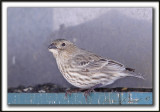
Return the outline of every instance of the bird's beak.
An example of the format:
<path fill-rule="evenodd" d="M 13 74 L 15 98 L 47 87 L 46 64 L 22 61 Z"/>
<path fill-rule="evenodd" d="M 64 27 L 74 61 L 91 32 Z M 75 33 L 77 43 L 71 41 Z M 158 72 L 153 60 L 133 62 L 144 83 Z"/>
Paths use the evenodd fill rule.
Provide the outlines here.
<path fill-rule="evenodd" d="M 53 43 L 49 45 L 48 48 L 49 49 L 57 49 L 57 48 Z"/>

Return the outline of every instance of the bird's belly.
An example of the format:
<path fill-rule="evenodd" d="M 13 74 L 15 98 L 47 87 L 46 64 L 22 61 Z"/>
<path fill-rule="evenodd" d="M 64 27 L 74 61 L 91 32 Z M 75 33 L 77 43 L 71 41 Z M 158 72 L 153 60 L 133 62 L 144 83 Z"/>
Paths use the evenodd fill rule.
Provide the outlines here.
<path fill-rule="evenodd" d="M 62 73 L 65 79 L 71 84 L 76 87 L 86 89 L 90 88 L 96 85 L 101 83 L 100 80 L 94 80 L 89 76 L 87 76 L 83 74 L 81 74 L 75 71 L 76 72 L 70 71 L 64 71 L 66 72 Z"/>
<path fill-rule="evenodd" d="M 93 86 L 91 85 L 95 86 L 92 84 L 90 84 L 90 81 L 87 77 L 80 74 L 75 71 L 71 70 L 71 69 L 68 65 L 59 63 L 59 62 L 58 60 L 57 64 L 60 71 L 64 78 L 71 84 L 76 87 L 81 88 L 88 88 Z M 87 79 L 89 80 L 84 80 Z"/>
<path fill-rule="evenodd" d="M 75 72 L 76 73 L 73 73 L 69 71 L 66 70 L 66 71 L 61 72 L 64 78 L 71 84 L 76 87 L 81 88 L 86 88 L 86 89 L 91 87 L 95 85 L 96 84 L 91 82 L 93 81 L 89 80 L 91 79 L 86 76 L 84 76 L 80 74 Z"/>
<path fill-rule="evenodd" d="M 78 71 L 72 69 L 71 71 L 70 67 L 69 69 L 67 65 L 62 65 L 63 66 L 59 66 L 59 69 L 65 79 L 71 84 L 76 87 L 81 88 L 86 88 L 86 89 L 94 86 L 98 84 L 107 85 L 112 83 L 116 80 L 107 80 L 111 78 L 108 78 L 109 75 L 105 74 L 96 73 L 92 75 L 88 75 Z M 62 64 L 58 64 L 60 65 Z"/>
<path fill-rule="evenodd" d="M 89 79 L 88 79 L 84 76 L 85 77 L 81 76 L 81 74 L 76 73 L 72 73 L 68 71 L 69 72 L 67 72 L 64 74 L 63 75 L 66 80 L 71 84 L 74 86 L 78 87 L 79 88 L 89 88 L 93 86 L 95 85 L 93 83 L 92 85 Z"/>

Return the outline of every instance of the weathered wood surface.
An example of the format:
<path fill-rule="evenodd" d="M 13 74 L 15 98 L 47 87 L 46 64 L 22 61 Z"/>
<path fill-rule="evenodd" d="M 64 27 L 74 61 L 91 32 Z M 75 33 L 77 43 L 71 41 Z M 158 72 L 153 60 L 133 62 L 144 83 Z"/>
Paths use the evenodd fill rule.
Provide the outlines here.
<path fill-rule="evenodd" d="M 82 94 L 84 93 L 73 93 L 69 96 L 66 99 L 65 94 L 66 93 L 8 93 L 8 103 L 9 105 L 14 104 L 115 104 L 119 105 L 132 104 L 138 104 L 143 105 L 147 104 L 148 105 L 152 105 L 153 103 L 152 96 L 152 92 L 93 92 L 95 93 L 91 93 L 86 102 L 84 95 Z"/>

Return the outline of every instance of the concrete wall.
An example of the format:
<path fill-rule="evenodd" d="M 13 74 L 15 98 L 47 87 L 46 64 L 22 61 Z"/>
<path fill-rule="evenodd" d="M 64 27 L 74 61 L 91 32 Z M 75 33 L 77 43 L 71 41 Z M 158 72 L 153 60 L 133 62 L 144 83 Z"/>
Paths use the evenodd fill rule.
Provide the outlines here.
<path fill-rule="evenodd" d="M 64 87 L 72 87 L 63 77 L 59 71 L 56 64 L 55 60 L 50 52 L 48 52 L 48 46 L 52 40 L 59 38 L 64 38 L 74 42 L 78 46 L 98 54 L 102 56 L 110 58 L 118 61 L 122 63 L 131 68 L 135 68 L 137 73 L 141 73 L 145 75 L 146 80 L 136 79 L 138 78 L 128 77 L 124 78 L 117 81 L 113 84 L 107 87 L 152 87 L 152 12 L 152 8 L 8 8 L 8 12 L 7 19 L 8 27 L 7 31 L 8 37 L 8 87 L 13 87 L 21 85 L 26 85 L 24 86 L 46 83 L 51 82 L 60 85 Z"/>
<path fill-rule="evenodd" d="M 54 23 L 54 30 L 57 30 L 61 24 L 65 24 L 66 27 L 71 26 L 73 26 L 81 24 L 94 19 L 97 18 L 97 17 L 107 13 L 108 12 L 114 9 L 118 10 L 120 12 L 126 16 L 128 16 L 135 19 L 141 20 L 145 20 L 149 22 L 152 22 L 152 9 L 150 8 L 55 8 L 53 9 L 54 17 L 53 15 Z"/>

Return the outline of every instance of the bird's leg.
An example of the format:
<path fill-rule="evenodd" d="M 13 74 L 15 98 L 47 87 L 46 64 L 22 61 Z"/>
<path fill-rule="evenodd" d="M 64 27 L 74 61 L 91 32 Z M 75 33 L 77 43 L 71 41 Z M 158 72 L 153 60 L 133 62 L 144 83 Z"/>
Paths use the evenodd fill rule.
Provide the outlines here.
<path fill-rule="evenodd" d="M 65 95 L 66 99 L 68 94 L 70 95 L 71 93 L 75 93 L 80 92 L 83 90 L 79 88 L 74 88 L 76 89 L 72 89 L 66 90 Z"/>
<path fill-rule="evenodd" d="M 95 90 L 94 89 L 99 87 L 103 85 L 102 84 L 98 84 L 94 86 L 84 92 L 85 99 L 87 102 L 87 97 L 91 92 L 95 92 Z"/>

